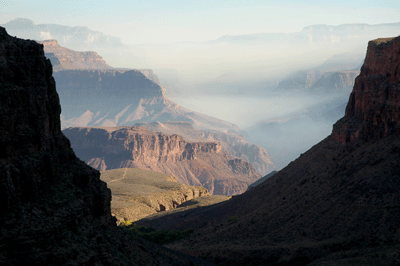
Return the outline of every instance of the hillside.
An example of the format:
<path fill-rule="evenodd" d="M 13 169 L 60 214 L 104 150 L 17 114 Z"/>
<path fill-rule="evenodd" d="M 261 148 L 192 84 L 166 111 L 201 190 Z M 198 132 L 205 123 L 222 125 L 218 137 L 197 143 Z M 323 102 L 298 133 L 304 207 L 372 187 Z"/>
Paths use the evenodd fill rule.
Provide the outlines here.
<path fill-rule="evenodd" d="M 398 228 L 400 201 L 400 152 L 400 71 L 400 37 L 380 39 L 369 42 L 366 57 L 347 104 L 345 116 L 336 123 L 330 136 L 323 140 L 286 167 L 258 186 L 243 194 L 223 203 L 196 211 L 190 211 L 177 215 L 172 215 L 158 219 L 142 221 L 139 223 L 165 228 L 196 228 L 194 235 L 190 239 L 169 245 L 169 247 L 190 254 L 212 259 L 221 265 L 396 265 L 400 263 L 398 252 L 400 245 L 400 236 Z"/>
<path fill-rule="evenodd" d="M 223 152 L 220 144 L 215 142 L 192 142 L 184 140 L 182 136 L 157 133 L 144 128 L 134 126 L 132 127 L 93 127 L 71 128 L 62 131 L 70 139 L 72 147 L 79 158 L 95 168 L 102 171 L 120 168 L 134 168 L 138 167 L 143 169 L 172 174 L 178 181 L 187 185 L 204 186 L 211 194 L 228 195 L 235 195 L 244 192 L 249 185 L 261 177 L 250 163 L 240 159 L 234 158 Z"/>
<path fill-rule="evenodd" d="M 194 198 L 209 195 L 207 189 L 200 187 L 190 186 L 177 182 L 176 178 L 170 175 L 151 171 L 147 171 L 136 168 L 119 169 L 109 170 L 101 172 L 101 180 L 106 182 L 112 193 L 111 209 L 112 215 L 116 217 L 118 223 L 127 220 L 135 221 L 152 214 L 177 208 L 181 204 Z"/>

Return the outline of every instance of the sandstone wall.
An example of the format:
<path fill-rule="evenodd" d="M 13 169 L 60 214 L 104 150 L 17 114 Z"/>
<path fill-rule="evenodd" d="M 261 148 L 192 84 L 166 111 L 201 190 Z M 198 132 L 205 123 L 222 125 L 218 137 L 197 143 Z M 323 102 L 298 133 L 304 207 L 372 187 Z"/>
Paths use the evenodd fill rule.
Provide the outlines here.
<path fill-rule="evenodd" d="M 400 95 L 399 79 L 400 75 L 400 55 L 398 52 L 400 48 L 400 37 L 395 38 L 373 40 L 369 42 L 367 53 L 360 75 L 356 78 L 354 87 L 349 99 L 346 109 L 345 117 L 337 122 L 334 126 L 332 134 L 332 138 L 343 143 L 352 142 L 358 138 L 366 140 L 371 139 L 379 139 L 399 131 L 400 109 L 399 111 Z"/>
<path fill-rule="evenodd" d="M 245 191 L 247 186 L 261 177 L 251 164 L 241 159 L 233 158 L 224 152 L 221 145 L 216 142 L 192 142 L 184 140 L 182 136 L 176 135 L 169 135 L 162 133 L 156 133 L 144 128 L 133 126 L 135 127 L 96 127 L 68 128 L 63 131 L 71 141 L 74 150 L 80 158 L 93 167 L 102 171 L 111 169 L 140 167 L 140 168 L 174 175 L 180 182 L 189 185 L 203 186 L 214 194 L 236 195 Z"/>

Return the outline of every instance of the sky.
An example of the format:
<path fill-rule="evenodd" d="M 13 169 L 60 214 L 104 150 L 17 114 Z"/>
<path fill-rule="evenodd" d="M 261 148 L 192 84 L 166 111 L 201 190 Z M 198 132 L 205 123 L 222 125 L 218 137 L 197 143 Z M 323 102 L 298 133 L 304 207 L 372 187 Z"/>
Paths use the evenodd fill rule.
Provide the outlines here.
<path fill-rule="evenodd" d="M 324 1 L 319 0 L 299 1 L 222 0 L 204 0 L 200 1 L 186 0 L 147 0 L 143 1 L 121 0 L 108 1 L 102 0 L 69 0 L 65 1 L 45 0 L 0 0 L 0 25 L 16 18 L 27 18 L 32 20 L 37 24 L 45 24 L 49 23 L 73 26 L 86 26 L 93 30 L 100 31 L 120 38 L 124 44 L 169 43 L 185 41 L 199 42 L 216 39 L 225 35 L 235 35 L 266 32 L 299 32 L 306 26 L 317 24 L 337 25 L 351 23 L 362 23 L 375 24 L 400 22 L 400 1 L 358 0 L 350 1 L 346 0 Z"/>

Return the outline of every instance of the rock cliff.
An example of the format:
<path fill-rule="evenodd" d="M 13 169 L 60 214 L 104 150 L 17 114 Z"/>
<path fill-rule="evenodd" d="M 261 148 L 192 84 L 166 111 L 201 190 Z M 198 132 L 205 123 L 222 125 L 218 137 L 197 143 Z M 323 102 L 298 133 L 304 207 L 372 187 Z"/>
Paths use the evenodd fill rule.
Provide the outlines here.
<path fill-rule="evenodd" d="M 400 217 L 400 134 L 399 129 L 400 89 L 399 57 L 400 53 L 400 38 L 374 40 L 369 43 L 366 59 L 349 100 L 345 117 L 338 121 L 330 135 L 280 171 L 249 191 L 220 204 L 197 210 L 193 210 L 142 223 L 160 228 L 194 228 L 196 236 L 168 246 L 190 254 L 211 258 L 222 265 L 393 265 L 400 264 L 398 253 L 400 245 L 400 234 L 398 228 Z"/>
<path fill-rule="evenodd" d="M 79 52 L 60 46 L 57 40 L 52 39 L 39 42 L 44 45 L 45 56 L 50 59 L 53 67 L 53 71 L 57 72 L 57 71 L 69 69 L 113 69 L 103 59 L 103 58 L 93 51 Z"/>
<path fill-rule="evenodd" d="M 400 130 L 400 112 L 399 108 L 400 98 L 399 79 L 400 81 L 400 55 L 398 52 L 400 49 L 400 37 L 395 38 L 379 39 L 369 42 L 367 53 L 360 75 L 356 78 L 354 87 L 349 100 L 346 110 L 345 117 L 337 122 L 334 126 L 332 134 L 332 138 L 343 143 L 352 142 L 356 139 L 360 139 L 367 140 L 372 139 L 377 140 L 388 136 Z"/>
<path fill-rule="evenodd" d="M 210 193 L 215 194 L 233 195 L 242 193 L 246 190 L 247 186 L 261 177 L 249 163 L 240 159 L 232 158 L 222 151 L 222 146 L 216 142 L 188 142 L 181 136 L 156 133 L 144 128 L 133 126 L 134 127 L 69 128 L 62 131 L 70 139 L 74 150 L 79 157 L 93 167 L 102 171 L 106 170 L 126 167 L 131 168 L 136 167 L 171 174 L 177 178 L 179 182 L 189 185 L 203 186 L 208 189 Z"/>
<path fill-rule="evenodd" d="M 135 125 L 143 127 L 156 132 L 161 132 L 167 134 L 177 134 L 182 136 L 185 140 L 192 141 L 203 141 L 201 142 L 210 141 L 220 143 L 223 151 L 228 154 L 232 155 L 233 157 L 237 157 L 249 162 L 261 175 L 267 174 L 268 173 L 275 169 L 275 167 L 271 160 L 269 155 L 265 149 L 258 145 L 247 142 L 244 136 L 240 134 L 232 132 L 227 132 L 207 130 L 196 130 L 189 122 L 177 121 L 168 121 L 164 123 L 159 122 L 143 123 L 138 123 Z"/>
<path fill-rule="evenodd" d="M 359 71 L 351 71 L 343 71 L 327 72 L 322 74 L 320 78 L 316 81 L 310 89 L 311 91 L 322 92 L 336 92 L 346 91 L 354 85 L 354 81 L 356 77 L 359 73 Z"/>
<path fill-rule="evenodd" d="M 297 72 L 289 78 L 282 81 L 278 85 L 277 89 L 281 89 L 293 91 L 308 91 L 316 93 L 316 92 L 333 93 L 339 93 L 345 91 L 350 90 L 354 83 L 354 79 L 360 72 L 355 70 L 335 71 L 331 71 L 327 72 L 316 69 L 312 70 L 305 70 Z"/>
<path fill-rule="evenodd" d="M 50 63 L 44 56 L 43 46 L 35 42 L 15 38 L 8 35 L 4 28 L 0 27 L 0 207 L 0 265 L 148 265 L 173 264 L 192 265 L 205 263 L 195 259 L 175 253 L 129 235 L 115 224 L 115 220 L 111 215 L 110 206 L 111 194 L 105 182 L 100 180 L 100 173 L 78 159 L 71 148 L 69 140 L 61 133 L 60 120 L 61 110 Z"/>
<path fill-rule="evenodd" d="M 139 122 L 149 122 L 158 121 L 162 122 L 171 121 L 186 121 L 191 123 L 195 127 L 199 129 L 208 129 L 237 132 L 239 129 L 237 125 L 212 117 L 194 112 L 180 106 L 165 96 L 165 90 L 163 86 L 157 83 L 158 79 L 155 78 L 151 71 L 141 70 L 115 70 L 69 70 L 59 71 L 54 74 L 60 96 L 60 100 L 63 110 L 61 119 L 63 128 L 75 126 L 114 126 L 133 125 Z"/>

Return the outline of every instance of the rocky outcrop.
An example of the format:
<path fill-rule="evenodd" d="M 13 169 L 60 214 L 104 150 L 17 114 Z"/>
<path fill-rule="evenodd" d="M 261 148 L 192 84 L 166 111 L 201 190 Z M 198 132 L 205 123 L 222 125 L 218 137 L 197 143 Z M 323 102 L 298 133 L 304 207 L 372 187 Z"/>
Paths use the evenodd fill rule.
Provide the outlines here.
<path fill-rule="evenodd" d="M 261 177 L 250 163 L 230 156 L 223 152 L 220 144 L 216 142 L 188 142 L 181 136 L 156 133 L 144 128 L 133 126 L 134 127 L 69 128 L 62 131 L 70 139 L 74 150 L 79 157 L 93 167 L 102 171 L 119 168 L 132 168 L 137 167 L 170 174 L 176 177 L 178 181 L 188 185 L 204 186 L 212 194 L 234 195 L 244 192 L 248 185 Z"/>
<path fill-rule="evenodd" d="M 331 135 L 313 147 L 277 173 L 249 191 L 220 204 L 196 210 L 189 211 L 152 220 L 143 221 L 144 224 L 166 229 L 195 228 L 194 237 L 169 245 L 170 248 L 209 258 L 214 258 L 216 262 L 227 265 L 235 264 L 246 265 L 387 265 L 400 263 L 400 259 L 397 252 L 400 245 L 400 236 L 398 228 L 400 201 L 400 156 L 400 133 L 398 129 L 400 104 L 399 97 L 400 75 L 399 71 L 400 37 L 390 39 L 370 41 L 366 59 L 349 100 L 345 117 L 336 124 Z"/>
<path fill-rule="evenodd" d="M 63 110 L 61 118 L 63 128 L 75 126 L 114 126 L 133 125 L 139 122 L 149 122 L 158 121 L 162 122 L 171 121 L 186 121 L 191 123 L 195 127 L 199 129 L 208 129 L 237 132 L 239 129 L 237 125 L 212 117 L 194 112 L 180 106 L 165 96 L 164 87 L 146 77 L 146 75 L 155 80 L 150 71 L 138 70 L 115 70 L 67 70 L 56 72 L 54 75 L 57 85 Z"/>
<path fill-rule="evenodd" d="M 359 71 L 352 70 L 340 71 L 332 71 L 326 72 L 316 69 L 311 70 L 305 70 L 299 71 L 294 74 L 290 77 L 280 82 L 277 89 L 295 91 L 308 91 L 313 92 L 336 93 L 345 91 L 350 89 L 354 84 L 354 78 L 358 75 Z"/>
<path fill-rule="evenodd" d="M 142 98 L 162 97 L 164 95 L 161 87 L 149 79 L 139 70 L 68 70 L 57 72 L 54 75 L 59 92 L 62 106 L 68 108 L 72 105 L 79 107 L 84 103 L 86 108 L 90 110 L 94 106 L 94 101 L 89 98 L 93 98 L 102 102 L 99 107 L 107 108 L 112 104 L 103 100 L 119 100 L 125 98 L 125 101 L 119 101 L 119 106 L 126 103 L 138 101 Z M 135 96 L 134 97 L 126 99 L 127 94 Z M 65 103 L 63 105 L 63 98 Z"/>
<path fill-rule="evenodd" d="M 277 89 L 281 89 L 297 91 L 311 88 L 321 76 L 321 75 L 320 71 L 316 70 L 300 70 L 302 71 L 298 71 L 289 78 L 280 82 L 277 88 Z"/>
<path fill-rule="evenodd" d="M 101 181 L 99 172 L 78 159 L 71 148 L 69 140 L 61 133 L 60 120 L 61 109 L 52 74 L 51 62 L 44 57 L 43 46 L 35 42 L 14 38 L 8 35 L 4 28 L 0 27 L 0 208 L 0 265 L 145 265 L 208 264 L 198 260 L 172 252 L 132 236 L 116 226 L 110 210 L 111 193 L 105 182 Z"/>
<path fill-rule="evenodd" d="M 166 134 L 177 134 L 182 136 L 185 140 L 192 141 L 203 141 L 201 142 L 210 141 L 220 143 L 224 152 L 248 162 L 262 175 L 267 173 L 276 168 L 271 160 L 269 155 L 265 149 L 258 145 L 247 142 L 244 136 L 238 133 L 207 130 L 196 130 L 189 122 L 177 121 L 168 121 L 164 123 L 159 122 L 143 123 L 138 123 L 135 125 L 157 132 L 162 132 Z"/>
<path fill-rule="evenodd" d="M 52 39 L 39 42 L 44 45 L 45 56 L 50 59 L 53 67 L 53 71 L 58 72 L 56 71 L 71 69 L 113 69 L 103 59 L 103 58 L 93 51 L 79 52 L 69 49 L 63 47 L 59 45 L 57 40 Z"/>
<path fill-rule="evenodd" d="M 342 54 L 337 54 L 333 56 L 320 65 L 312 69 L 298 71 L 290 75 L 278 83 L 277 90 L 287 90 L 297 92 L 326 93 L 346 93 L 350 92 L 354 84 L 355 77 L 359 74 L 359 70 L 365 54 L 354 52 L 349 52 Z"/>
<path fill-rule="evenodd" d="M 206 189 L 198 186 L 190 186 L 177 182 L 175 177 L 167 174 L 150 171 L 142 170 L 138 168 L 125 168 L 121 169 L 108 170 L 101 173 L 101 180 L 105 181 L 112 192 L 113 198 L 112 197 L 111 208 L 112 214 L 117 218 L 117 222 L 129 221 L 136 221 L 152 214 L 170 210 L 177 208 L 181 204 L 194 198 L 210 195 Z"/>
<path fill-rule="evenodd" d="M 340 92 L 346 90 L 350 88 L 354 85 L 354 81 L 356 77 L 359 73 L 359 71 L 338 71 L 334 72 L 327 72 L 322 74 L 320 78 L 316 81 L 310 89 L 311 91 L 322 92 Z"/>
<path fill-rule="evenodd" d="M 367 140 L 372 139 L 377 140 L 388 136 L 400 130 L 400 112 L 399 108 L 400 100 L 400 90 L 399 86 L 400 80 L 400 56 L 398 52 L 400 49 L 400 37 L 395 38 L 381 39 L 374 40 L 369 42 L 367 53 L 360 75 L 356 78 L 354 87 L 349 100 L 346 110 L 345 117 L 337 122 L 334 126 L 332 134 L 333 139 L 343 143 L 352 142 L 357 139 Z"/>
<path fill-rule="evenodd" d="M 153 70 L 149 69 L 138 69 L 140 72 L 144 74 L 147 78 L 160 85 L 161 85 L 161 83 L 158 77 L 154 72 Z"/>

